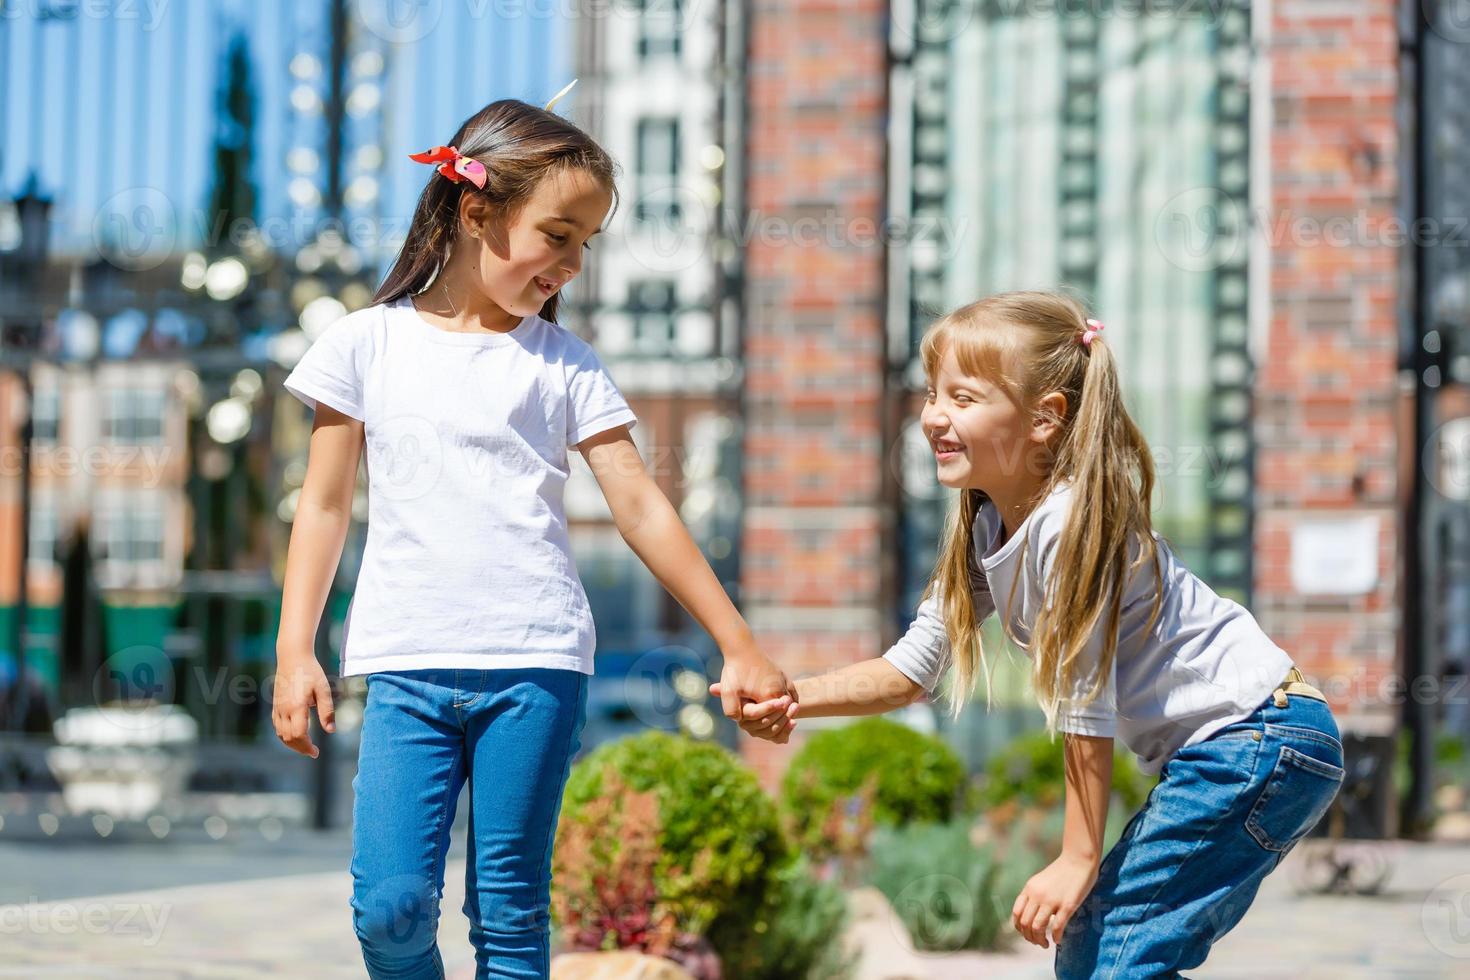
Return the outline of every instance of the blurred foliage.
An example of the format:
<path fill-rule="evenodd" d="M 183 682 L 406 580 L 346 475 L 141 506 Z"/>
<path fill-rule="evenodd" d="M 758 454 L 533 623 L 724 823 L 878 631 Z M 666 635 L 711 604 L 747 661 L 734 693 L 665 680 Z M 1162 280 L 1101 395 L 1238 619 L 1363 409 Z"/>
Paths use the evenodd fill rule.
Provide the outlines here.
<path fill-rule="evenodd" d="M 1044 730 L 1018 737 L 992 759 L 968 802 L 972 809 L 985 810 L 1011 802 L 1044 807 L 1060 806 L 1064 798 L 1065 785 L 1064 746 L 1060 736 L 1053 740 Z M 1112 776 L 1112 790 L 1116 801 L 1130 813 L 1140 807 L 1157 780 L 1141 772 L 1133 755 L 1122 748 L 1115 748 Z"/>
<path fill-rule="evenodd" d="M 1003 945 L 1012 904 L 1027 880 L 1047 863 L 1038 849 L 1020 846 L 975 845 L 970 822 L 959 820 L 941 824 L 915 824 L 898 828 L 882 828 L 875 832 L 869 862 L 868 881 L 883 892 L 906 927 L 916 949 L 932 952 L 950 952 L 967 949 L 994 949 Z"/>
<path fill-rule="evenodd" d="M 713 945 L 723 953 L 724 977 L 762 980 L 846 980 L 856 967 L 855 955 L 846 950 L 841 940 L 850 919 L 845 894 L 835 883 L 818 880 L 813 867 L 803 858 L 778 871 L 771 901 L 747 917 L 724 919 L 712 932 Z"/>
<path fill-rule="evenodd" d="M 948 821 L 957 809 L 966 774 L 960 759 L 943 740 L 876 716 L 838 728 L 822 730 L 809 738 L 793 759 L 784 777 L 780 805 L 786 826 L 796 844 L 814 860 L 862 854 L 873 827 Z"/>

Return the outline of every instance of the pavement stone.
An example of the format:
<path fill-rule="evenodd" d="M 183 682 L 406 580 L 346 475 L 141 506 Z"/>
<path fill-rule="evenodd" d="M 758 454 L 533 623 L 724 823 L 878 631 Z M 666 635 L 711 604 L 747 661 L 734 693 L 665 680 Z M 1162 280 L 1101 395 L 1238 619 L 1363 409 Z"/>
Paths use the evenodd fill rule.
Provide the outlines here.
<path fill-rule="evenodd" d="M 350 921 L 351 876 L 344 865 L 339 870 L 167 887 L 0 905 L 0 977 L 94 980 L 150 978 L 359 978 L 365 975 Z M 1267 879 L 1256 902 L 1241 924 L 1216 946 L 1208 962 L 1189 976 L 1209 980 L 1285 980 L 1470 977 L 1470 846 L 1398 842 L 1370 845 L 1394 870 L 1382 894 L 1371 896 L 1298 894 L 1307 856 L 1317 842 L 1308 840 L 1293 851 L 1280 870 Z M 921 956 L 932 980 L 980 977 L 1009 980 L 1051 977 L 1052 952 L 1017 942 L 1012 950 L 1000 953 Z M 464 860 L 460 858 L 447 866 L 439 939 L 450 980 L 473 977 L 473 956 L 462 910 Z"/>

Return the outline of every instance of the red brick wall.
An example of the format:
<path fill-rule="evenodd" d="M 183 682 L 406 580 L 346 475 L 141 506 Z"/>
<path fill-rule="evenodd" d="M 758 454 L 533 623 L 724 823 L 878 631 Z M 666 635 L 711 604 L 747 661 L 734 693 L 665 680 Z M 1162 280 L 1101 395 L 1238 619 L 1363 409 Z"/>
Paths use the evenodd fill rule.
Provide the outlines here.
<path fill-rule="evenodd" d="M 884 252 L 872 231 L 883 216 L 886 175 L 886 4 L 877 0 L 757 0 L 751 4 L 747 78 L 748 166 L 746 196 L 754 231 L 746 254 L 745 519 L 741 558 L 743 609 L 765 651 L 795 677 L 882 654 L 880 586 L 885 569 L 881 553 L 888 520 L 883 505 L 883 304 Z M 797 742 L 785 747 L 743 739 L 745 754 L 771 786 Z"/>
<path fill-rule="evenodd" d="M 1392 708 L 1376 704 L 1379 680 L 1396 669 L 1399 626 L 1399 456 L 1397 362 L 1398 253 L 1384 227 L 1396 220 L 1401 184 L 1396 107 L 1399 91 L 1394 4 L 1391 0 L 1346 0 L 1326 6 L 1306 0 L 1278 0 L 1270 8 L 1271 131 L 1270 144 L 1268 342 L 1257 366 L 1258 451 L 1255 613 L 1271 635 L 1331 697 L 1348 727 L 1377 727 L 1392 720 Z M 1372 514 L 1381 519 L 1377 586 L 1367 595 L 1344 597 L 1303 596 L 1295 591 L 1290 572 L 1292 529 L 1303 519 Z M 1344 238 L 1322 240 L 1334 220 L 1349 230 Z"/>

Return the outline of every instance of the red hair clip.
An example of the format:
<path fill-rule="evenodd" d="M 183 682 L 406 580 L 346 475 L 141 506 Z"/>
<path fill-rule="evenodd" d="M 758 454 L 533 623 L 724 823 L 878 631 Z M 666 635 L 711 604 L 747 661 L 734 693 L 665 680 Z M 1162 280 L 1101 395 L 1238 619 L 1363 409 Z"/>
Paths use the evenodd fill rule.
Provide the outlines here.
<path fill-rule="evenodd" d="M 424 152 L 409 154 L 410 159 L 420 163 L 439 164 L 437 168 L 438 172 L 452 181 L 457 182 L 468 180 L 482 190 L 487 179 L 487 171 L 483 164 L 474 158 L 460 153 L 456 147 L 440 145 Z"/>

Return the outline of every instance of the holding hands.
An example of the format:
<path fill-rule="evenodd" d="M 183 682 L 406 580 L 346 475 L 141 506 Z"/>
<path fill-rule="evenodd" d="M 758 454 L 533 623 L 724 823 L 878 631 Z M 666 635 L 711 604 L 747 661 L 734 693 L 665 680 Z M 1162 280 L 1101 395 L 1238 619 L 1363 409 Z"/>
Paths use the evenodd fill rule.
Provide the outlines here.
<path fill-rule="evenodd" d="M 799 703 L 795 686 L 778 667 L 763 655 L 726 656 L 720 680 L 710 685 L 710 694 L 721 699 L 724 714 L 738 723 L 747 734 L 778 743 L 787 743 L 795 726 Z"/>

